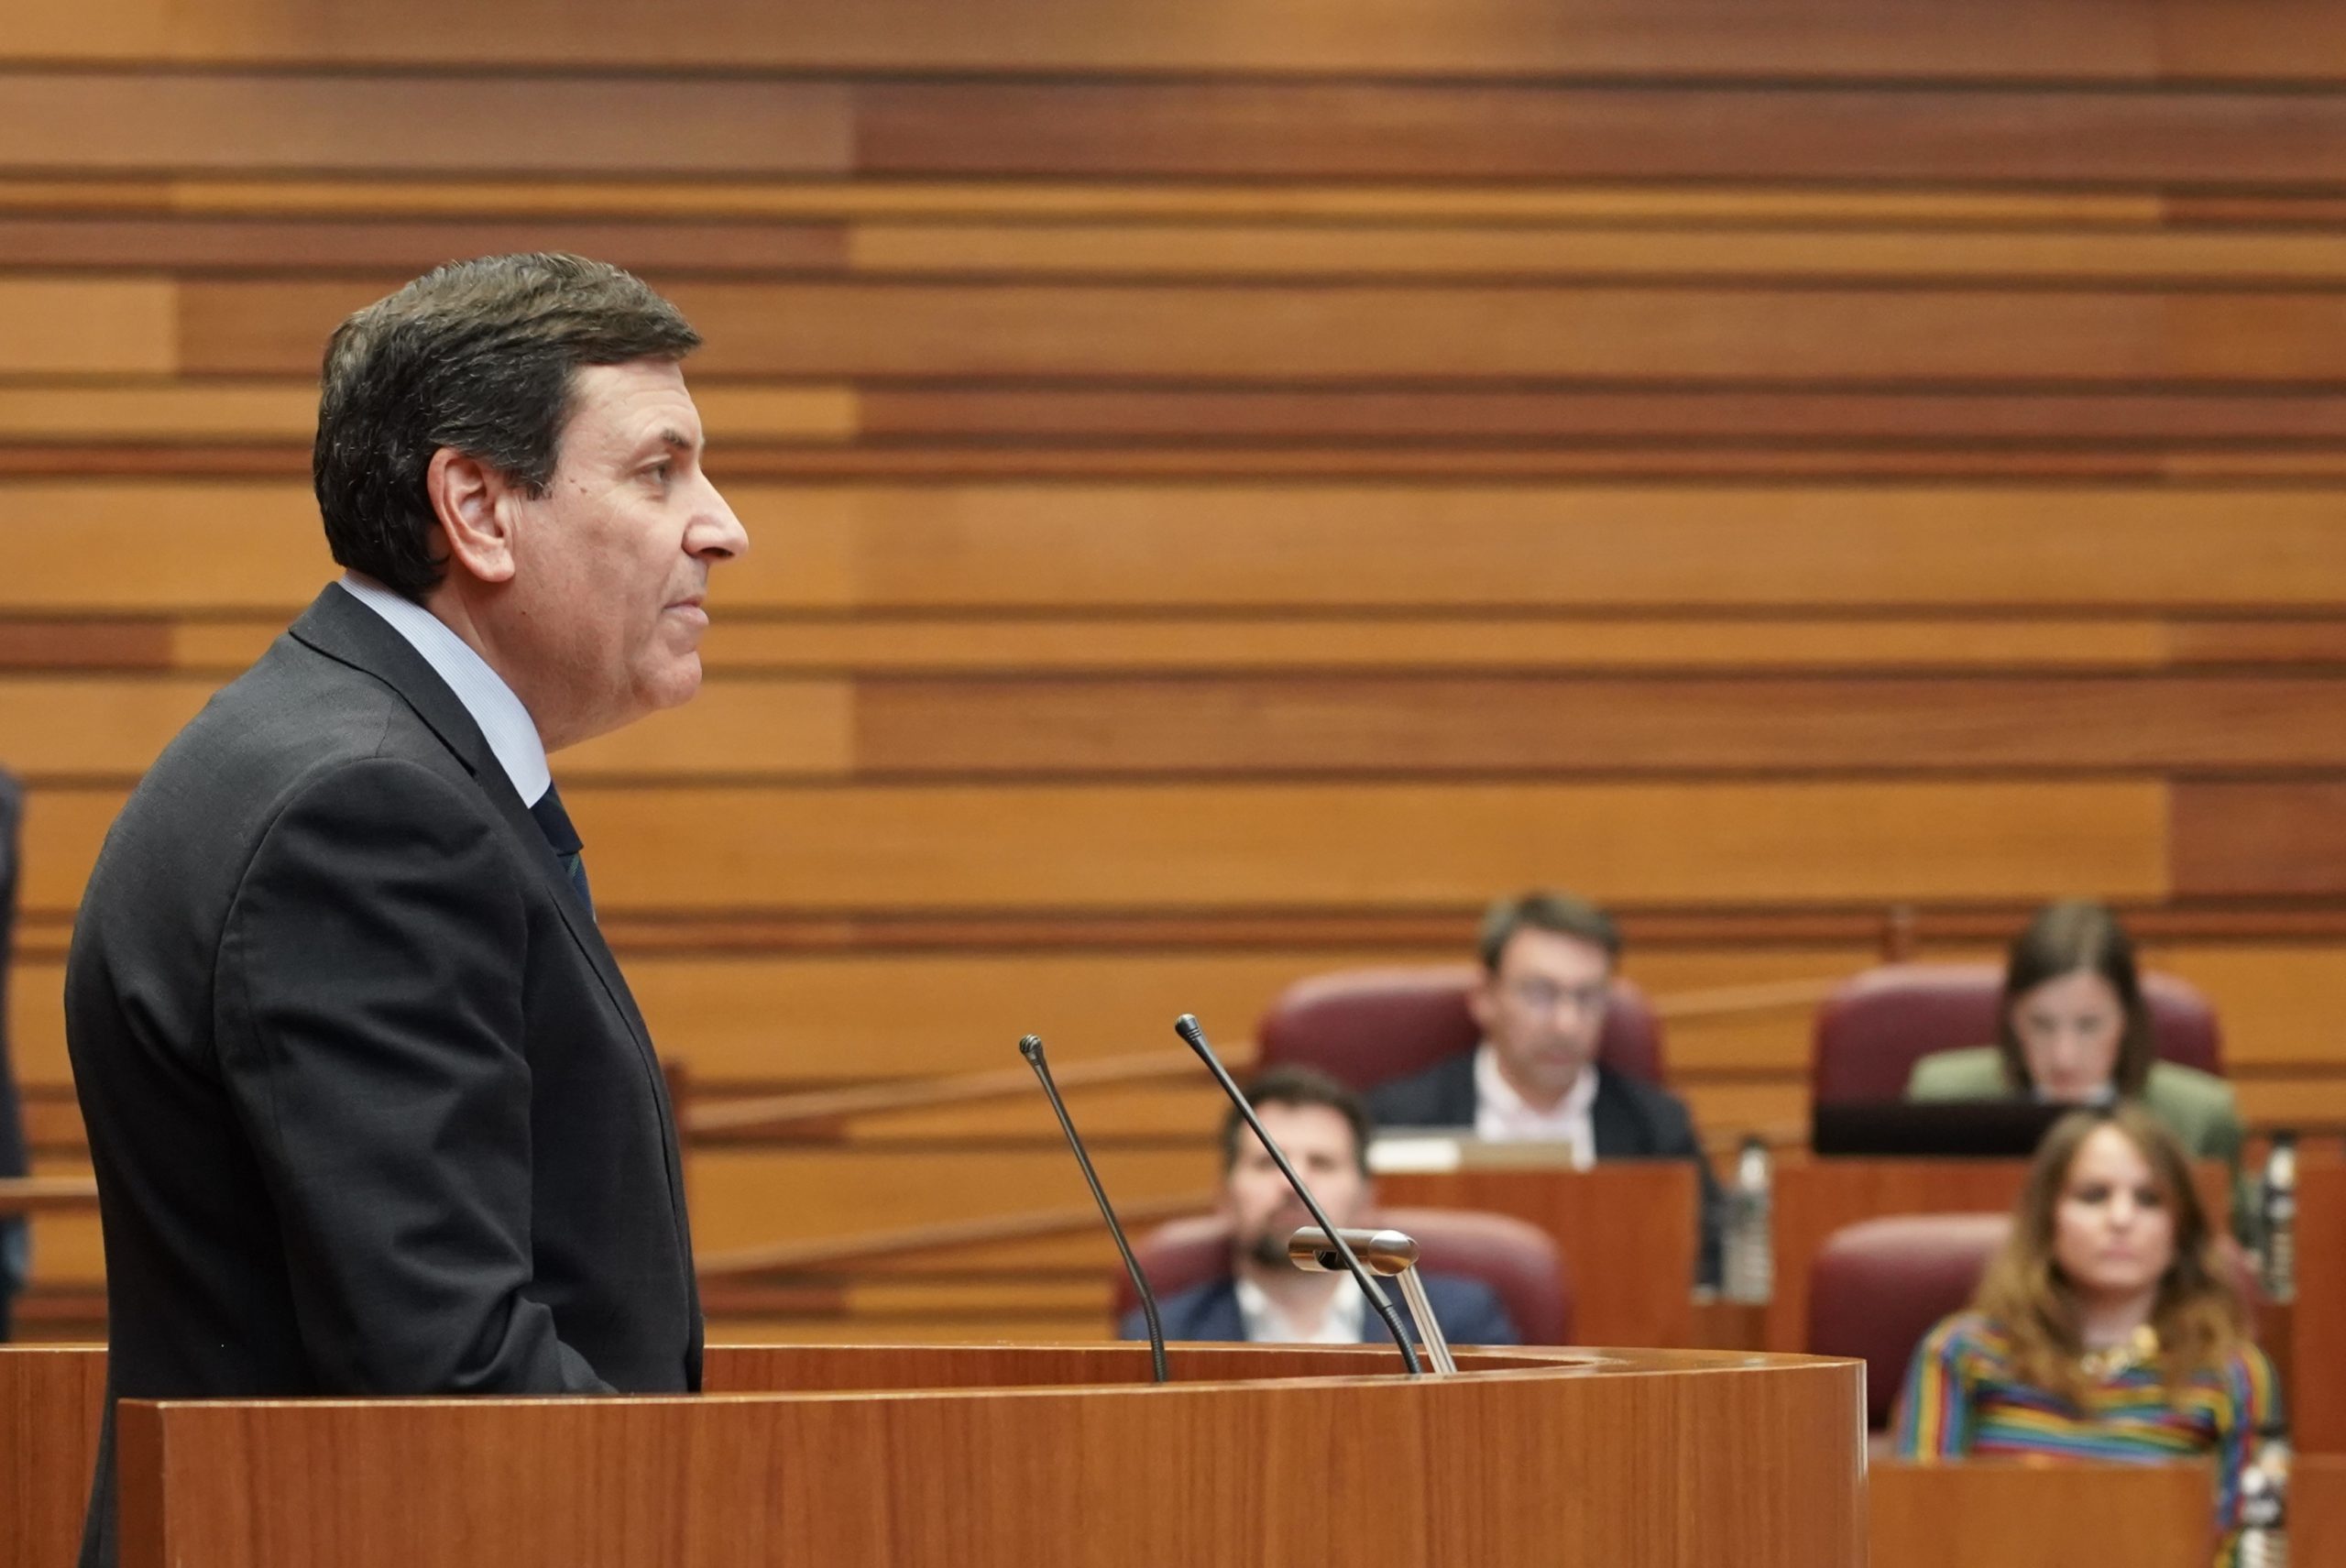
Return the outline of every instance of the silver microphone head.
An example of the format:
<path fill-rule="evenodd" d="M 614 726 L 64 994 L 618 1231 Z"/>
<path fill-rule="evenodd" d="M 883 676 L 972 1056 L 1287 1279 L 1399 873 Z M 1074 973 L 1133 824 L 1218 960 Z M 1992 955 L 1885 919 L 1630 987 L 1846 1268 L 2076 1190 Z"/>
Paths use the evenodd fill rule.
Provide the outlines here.
<path fill-rule="evenodd" d="M 1365 1267 L 1378 1275 L 1391 1277 L 1416 1265 L 1420 1255 L 1419 1244 L 1406 1234 L 1391 1229 L 1373 1230 L 1346 1228 L 1339 1233 Z M 1314 1225 L 1295 1230 L 1288 1244 L 1288 1255 L 1295 1266 L 1305 1271 L 1343 1272 L 1345 1265 L 1325 1231 Z"/>

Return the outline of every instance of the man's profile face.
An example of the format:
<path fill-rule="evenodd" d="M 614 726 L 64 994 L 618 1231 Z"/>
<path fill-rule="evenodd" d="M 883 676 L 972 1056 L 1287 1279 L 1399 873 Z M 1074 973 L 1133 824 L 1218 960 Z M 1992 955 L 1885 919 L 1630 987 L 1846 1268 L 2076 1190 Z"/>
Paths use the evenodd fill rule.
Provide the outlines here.
<path fill-rule="evenodd" d="M 1271 1102 L 1256 1108 L 1265 1125 L 1339 1229 L 1357 1226 L 1369 1209 L 1372 1189 L 1359 1164 L 1359 1151 L 1349 1119 L 1332 1106 Z M 1286 1240 L 1298 1228 L 1313 1223 L 1260 1142 L 1248 1129 L 1241 1132 L 1236 1158 L 1224 1178 L 1221 1207 L 1233 1226 L 1234 1251 L 1272 1267 L 1287 1267 Z"/>
<path fill-rule="evenodd" d="M 698 647 L 708 620 L 703 605 L 711 565 L 746 551 L 747 533 L 701 467 L 703 428 L 677 364 L 661 359 L 579 367 L 575 376 L 554 475 L 543 497 L 510 493 L 501 504 L 513 508 L 515 573 L 506 593 L 508 620 L 528 658 L 532 714 L 552 748 L 606 732 L 653 710 L 685 702 L 702 678 Z"/>
<path fill-rule="evenodd" d="M 1604 947 L 1569 935 L 1528 927 L 1518 929 L 1504 945 L 1496 970 L 1484 974 L 1468 1003 L 1509 1084 L 1537 1106 L 1550 1107 L 1562 1099 L 1595 1058 L 1604 1025 L 1613 961 Z"/>

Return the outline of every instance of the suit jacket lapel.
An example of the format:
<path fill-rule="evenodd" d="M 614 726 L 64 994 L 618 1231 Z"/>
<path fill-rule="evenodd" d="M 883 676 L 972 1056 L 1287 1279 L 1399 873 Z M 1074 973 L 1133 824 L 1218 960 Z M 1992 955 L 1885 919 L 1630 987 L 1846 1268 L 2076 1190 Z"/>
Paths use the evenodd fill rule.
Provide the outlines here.
<path fill-rule="evenodd" d="M 1641 1157 L 1649 1153 L 1634 1107 L 1611 1070 L 1598 1066 L 1598 1090 L 1591 1107 L 1591 1120 L 1595 1156 L 1599 1160 Z"/>
<path fill-rule="evenodd" d="M 425 659 L 388 622 L 339 587 L 329 585 L 291 629 L 291 636 L 318 652 L 368 674 L 391 687 L 472 773 L 511 832 L 531 847 L 530 861 L 554 900 L 571 937 L 587 959 L 630 1030 L 654 1079 L 661 1075 L 648 1032 L 607 943 L 513 785 L 468 711 Z"/>

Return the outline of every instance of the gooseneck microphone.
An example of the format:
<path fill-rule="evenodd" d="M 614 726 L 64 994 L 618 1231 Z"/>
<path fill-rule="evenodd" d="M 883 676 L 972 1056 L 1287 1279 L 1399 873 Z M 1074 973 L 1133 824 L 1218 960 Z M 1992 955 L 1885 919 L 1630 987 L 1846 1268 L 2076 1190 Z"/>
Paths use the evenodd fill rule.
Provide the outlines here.
<path fill-rule="evenodd" d="M 1274 1163 L 1320 1229 L 1326 1234 L 1333 1248 L 1398 1347 L 1409 1374 L 1422 1376 L 1425 1372 L 1391 1302 L 1377 1287 L 1345 1238 L 1346 1234 L 1333 1224 L 1261 1121 L 1258 1114 L 1210 1047 L 1194 1014 L 1184 1014 L 1175 1021 L 1175 1031 L 1198 1056 L 1270 1156 Z"/>
<path fill-rule="evenodd" d="M 1166 1346 L 1157 1303 L 1050 1074 L 1040 1037 L 1030 1033 L 1019 1040 L 1019 1050 L 1036 1075 L 1115 1244 L 1137 1293 L 1147 1329 L 1155 1383 L 1169 1382 Z"/>

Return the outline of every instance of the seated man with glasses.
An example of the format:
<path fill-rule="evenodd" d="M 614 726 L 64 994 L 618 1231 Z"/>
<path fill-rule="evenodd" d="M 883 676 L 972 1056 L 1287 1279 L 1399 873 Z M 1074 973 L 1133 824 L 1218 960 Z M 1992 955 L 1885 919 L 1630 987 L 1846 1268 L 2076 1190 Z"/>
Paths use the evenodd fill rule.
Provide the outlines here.
<path fill-rule="evenodd" d="M 1622 947 L 1617 928 L 1604 910 L 1571 894 L 1541 892 L 1499 902 L 1485 917 L 1479 944 L 1483 975 L 1467 1000 L 1484 1037 L 1479 1047 L 1371 1091 L 1368 1102 L 1376 1124 L 1387 1127 L 1464 1127 L 1489 1140 L 1553 1140 L 1572 1146 L 1577 1165 L 1623 1158 L 1682 1158 L 1695 1164 L 1703 1192 L 1701 1282 L 1716 1283 L 1722 1203 L 1686 1107 L 1664 1089 L 1609 1069 L 1596 1059 L 1612 977 Z"/>

